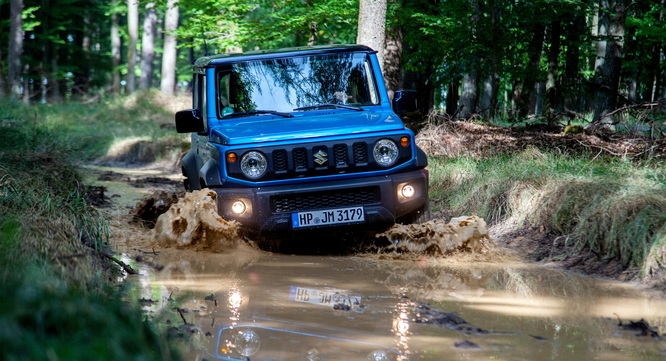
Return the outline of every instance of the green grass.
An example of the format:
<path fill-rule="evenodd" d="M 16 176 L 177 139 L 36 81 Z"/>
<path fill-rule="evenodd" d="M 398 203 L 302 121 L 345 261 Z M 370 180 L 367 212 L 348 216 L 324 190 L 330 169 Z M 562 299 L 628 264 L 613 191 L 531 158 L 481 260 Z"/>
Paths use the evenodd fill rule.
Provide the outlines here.
<path fill-rule="evenodd" d="M 117 131 L 124 134 L 147 132 L 160 128 L 159 124 L 131 125 L 129 119 L 112 120 L 110 113 L 115 104 L 101 106 L 77 104 L 27 107 L 21 104 L 0 102 L 0 232 L 0 347 L 4 360 L 178 360 L 176 351 L 144 321 L 139 306 L 129 305 L 120 298 L 121 291 L 113 284 L 120 271 L 102 257 L 95 256 L 95 252 L 106 248 L 109 233 L 106 222 L 87 201 L 86 189 L 75 163 L 92 159 L 105 151 L 100 144 L 109 144 L 110 136 L 104 133 L 126 120 L 128 126 Z M 81 139 L 92 138 L 88 144 Z"/>
<path fill-rule="evenodd" d="M 646 273 L 645 264 L 652 262 L 648 257 L 664 257 L 653 250 L 662 244 L 666 244 L 666 170 L 662 164 L 648 162 L 637 164 L 619 159 L 595 159 L 591 157 L 575 157 L 543 152 L 535 149 L 528 149 L 518 154 L 497 156 L 490 159 L 482 159 L 434 157 L 430 159 L 431 185 L 431 197 L 437 207 L 449 209 L 453 214 L 474 214 L 484 217 L 489 224 L 511 221 L 519 227 L 543 227 L 557 234 L 573 236 L 576 241 L 573 251 L 588 247 L 608 257 L 617 258 L 628 267 L 642 267 Z"/>
<path fill-rule="evenodd" d="M 140 92 L 128 97 L 118 98 L 99 103 L 85 104 L 77 103 L 32 105 L 28 106 L 23 104 L 4 101 L 0 103 L 0 114 L 3 114 L 1 121 L 5 123 L 19 122 L 27 125 L 30 130 L 26 138 L 34 150 L 41 152 L 46 148 L 44 144 L 56 143 L 67 153 L 69 158 L 78 162 L 88 162 L 105 157 L 112 145 L 125 139 L 143 137 L 160 144 L 155 148 L 162 151 L 154 153 L 157 159 L 169 153 L 165 146 L 180 149 L 184 137 L 175 132 L 174 119 L 174 109 L 180 107 L 187 108 L 188 104 L 182 99 L 169 100 L 160 98 L 155 92 Z M 9 149 L 16 143 L 7 137 L 10 142 Z"/>

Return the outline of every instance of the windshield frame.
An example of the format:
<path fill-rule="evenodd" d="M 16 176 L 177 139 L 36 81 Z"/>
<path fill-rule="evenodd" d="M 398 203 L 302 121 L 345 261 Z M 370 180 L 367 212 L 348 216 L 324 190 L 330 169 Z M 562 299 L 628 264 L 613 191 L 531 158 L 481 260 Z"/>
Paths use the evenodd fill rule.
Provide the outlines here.
<path fill-rule="evenodd" d="M 277 113 L 307 112 L 321 110 L 316 104 L 338 103 L 340 107 L 328 107 L 327 109 L 346 109 L 363 110 L 362 106 L 374 106 L 381 105 L 382 99 L 371 57 L 368 52 L 339 52 L 331 53 L 301 54 L 230 62 L 217 65 L 215 71 L 216 117 L 222 120 L 232 118 L 271 115 Z M 325 87 L 339 86 L 349 90 L 353 80 L 357 94 L 349 95 L 343 92 L 334 92 L 334 97 L 330 97 L 330 90 Z M 251 88 L 244 93 L 231 91 L 232 87 Z M 310 91 L 317 91 L 325 95 L 314 95 L 300 89 L 308 86 Z M 252 93 L 252 87 L 259 85 L 259 90 Z M 275 101 L 276 94 L 284 99 Z M 268 97 L 261 92 L 271 92 Z M 252 102 L 260 99 L 260 105 Z M 336 67 L 324 67 L 323 65 L 333 65 Z M 309 101 L 303 101 L 304 96 Z"/>

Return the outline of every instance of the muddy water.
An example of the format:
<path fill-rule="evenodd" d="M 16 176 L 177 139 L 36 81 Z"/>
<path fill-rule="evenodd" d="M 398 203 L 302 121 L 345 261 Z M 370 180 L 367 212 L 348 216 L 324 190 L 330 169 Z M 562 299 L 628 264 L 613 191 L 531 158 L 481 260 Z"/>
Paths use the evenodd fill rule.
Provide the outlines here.
<path fill-rule="evenodd" d="M 362 254 L 351 256 L 309 256 L 269 253 L 241 244 L 220 253 L 171 248 L 156 248 L 148 236 L 137 229 L 117 233 L 119 250 L 126 252 L 125 260 L 139 270 L 140 275 L 125 278 L 131 286 L 128 298 L 143 304 L 147 314 L 176 339 L 185 339 L 185 358 L 190 360 L 576 360 L 666 360 L 666 342 L 649 334 L 666 332 L 666 303 L 664 299 L 628 286 L 510 260 L 507 256 L 460 254 L 447 257 Z M 639 336 L 640 328 L 625 331 L 618 323 L 628 324 L 643 319 L 652 327 Z"/>

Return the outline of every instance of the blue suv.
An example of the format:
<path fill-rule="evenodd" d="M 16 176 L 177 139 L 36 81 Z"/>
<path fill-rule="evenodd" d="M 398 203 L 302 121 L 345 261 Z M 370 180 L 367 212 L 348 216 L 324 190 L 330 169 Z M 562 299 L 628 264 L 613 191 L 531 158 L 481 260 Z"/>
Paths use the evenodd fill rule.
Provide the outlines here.
<path fill-rule="evenodd" d="M 182 170 L 187 190 L 209 188 L 217 193 L 218 213 L 225 219 L 239 221 L 244 229 L 257 233 L 310 230 L 335 227 L 361 227 L 378 231 L 397 222 L 411 222 L 428 210 L 428 176 L 426 154 L 415 144 L 414 133 L 405 127 L 398 114 L 416 111 L 416 95 L 409 91 L 397 91 L 391 106 L 375 51 L 362 45 L 327 45 L 208 56 L 197 59 L 193 65 L 193 109 L 178 111 L 175 116 L 177 132 L 191 134 L 192 147 L 182 160 Z"/>

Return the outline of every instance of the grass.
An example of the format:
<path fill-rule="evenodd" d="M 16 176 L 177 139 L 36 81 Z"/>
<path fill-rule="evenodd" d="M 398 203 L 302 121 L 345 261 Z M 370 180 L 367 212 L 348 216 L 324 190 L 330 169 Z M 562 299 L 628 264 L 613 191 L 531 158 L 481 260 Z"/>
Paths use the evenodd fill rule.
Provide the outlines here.
<path fill-rule="evenodd" d="M 148 144 L 154 143 L 149 155 L 138 161 L 150 162 L 170 154 L 171 149 L 180 149 L 185 137 L 176 133 L 173 115 L 176 109 L 191 107 L 184 98 L 162 98 L 155 91 L 136 92 L 130 97 L 118 98 L 99 103 L 88 104 L 72 103 L 53 105 L 48 104 L 27 106 L 21 103 L 0 102 L 0 113 L 3 117 L 0 121 L 5 123 L 18 122 L 25 123 L 32 131 L 26 136 L 34 150 L 40 152 L 44 150 L 43 142 L 55 142 L 67 153 L 70 158 L 79 162 L 88 162 L 105 158 L 114 144 L 130 139 L 140 138 L 149 140 Z M 8 149 L 16 142 L 7 137 L 11 143 Z"/>
<path fill-rule="evenodd" d="M 646 275 L 653 271 L 648 267 L 664 257 L 662 252 L 666 243 L 666 170 L 661 163 L 646 162 L 639 164 L 614 158 L 596 159 L 590 156 L 568 156 L 528 148 L 522 152 L 511 155 L 500 155 L 486 159 L 434 157 L 430 159 L 431 183 L 431 197 L 439 207 L 448 209 L 455 214 L 474 214 L 484 217 L 489 224 L 512 222 L 518 227 L 542 227 L 556 234 L 573 236 L 576 241 L 572 251 L 588 247 L 607 257 L 618 258 L 626 267 L 641 267 Z"/>
<path fill-rule="evenodd" d="M 128 304 L 120 298 L 121 291 L 113 282 L 119 275 L 117 268 L 95 254 L 107 247 L 108 231 L 105 220 L 89 205 L 85 187 L 75 163 L 92 159 L 105 151 L 99 144 L 108 144 L 109 135 L 104 133 L 123 120 L 97 119 L 97 112 L 107 114 L 115 105 L 71 105 L 29 107 L 14 103 L 0 103 L 0 194 L 0 294 L 0 346 L 5 360 L 105 360 L 174 360 L 180 357 L 144 319 L 139 307 Z M 159 130 L 159 125 L 130 125 L 128 119 L 128 127 L 117 132 L 140 132 L 141 127 Z M 87 137 L 91 138 L 90 142 L 81 141 Z"/>

